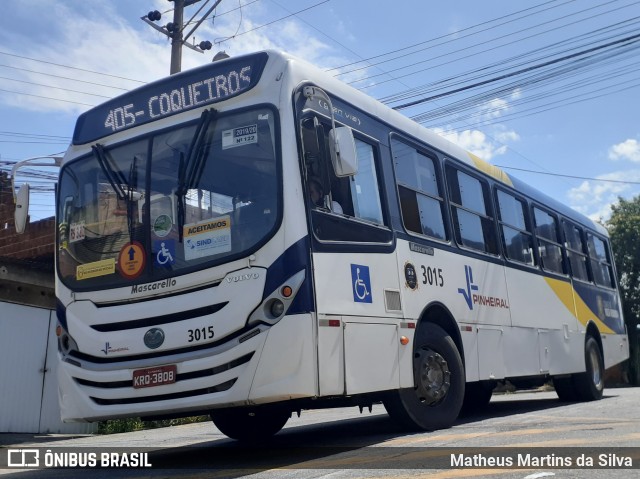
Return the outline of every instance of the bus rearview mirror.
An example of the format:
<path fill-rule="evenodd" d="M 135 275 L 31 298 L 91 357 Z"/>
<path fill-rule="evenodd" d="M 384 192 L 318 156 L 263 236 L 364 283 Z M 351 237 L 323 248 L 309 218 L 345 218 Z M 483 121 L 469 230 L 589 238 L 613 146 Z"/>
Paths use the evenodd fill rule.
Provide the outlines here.
<path fill-rule="evenodd" d="M 356 175 L 358 170 L 358 163 L 355 144 L 355 140 L 351 129 L 347 127 L 337 127 L 329 131 L 329 140 L 331 152 L 331 157 L 335 173 L 337 177 L 347 177 Z"/>
<path fill-rule="evenodd" d="M 30 189 L 30 185 L 28 183 L 24 183 L 20 188 L 16 196 L 15 212 L 14 217 L 15 229 L 18 234 L 24 233 L 28 217 Z"/>

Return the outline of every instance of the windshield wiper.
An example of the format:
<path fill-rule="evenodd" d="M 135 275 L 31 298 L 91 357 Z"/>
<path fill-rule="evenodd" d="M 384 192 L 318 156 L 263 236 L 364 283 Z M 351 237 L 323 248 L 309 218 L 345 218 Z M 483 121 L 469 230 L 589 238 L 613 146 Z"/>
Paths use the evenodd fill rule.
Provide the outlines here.
<path fill-rule="evenodd" d="M 204 159 L 203 148 L 207 132 L 211 123 L 217 115 L 217 110 L 213 109 L 208 109 L 202 112 L 200 121 L 197 127 L 186 155 L 181 153 L 180 157 L 178 177 L 178 185 L 176 192 L 178 211 L 178 224 L 179 242 L 183 242 L 183 229 L 185 220 L 186 200 L 186 195 L 190 187 L 194 186 L 201 175 L 204 167 Z"/>
<path fill-rule="evenodd" d="M 112 158 L 106 152 L 103 145 L 97 144 L 92 146 L 92 150 L 97 159 L 102 170 L 117 196 L 119 200 L 126 200 L 127 197 L 122 186 L 127 184 L 123 174 L 117 169 L 117 165 L 114 166 Z"/>
<path fill-rule="evenodd" d="M 136 155 L 133 156 L 132 162 L 130 166 L 129 176 L 127 184 L 128 188 L 127 195 L 127 223 L 129 235 L 129 242 L 132 243 L 133 241 L 133 224 L 134 202 L 135 185 L 137 185 L 137 161 L 138 159 Z"/>

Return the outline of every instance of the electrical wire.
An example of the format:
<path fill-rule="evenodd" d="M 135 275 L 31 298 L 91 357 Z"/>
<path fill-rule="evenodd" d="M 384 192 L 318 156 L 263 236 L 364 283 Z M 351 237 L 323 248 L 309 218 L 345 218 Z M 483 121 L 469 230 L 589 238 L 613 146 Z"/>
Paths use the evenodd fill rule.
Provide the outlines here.
<path fill-rule="evenodd" d="M 125 80 L 143 84 L 145 81 L 138 80 L 110 74 L 103 72 L 99 72 L 91 70 L 57 63 L 41 59 L 37 59 L 2 51 L 0 51 L 0 55 L 3 55 L 13 57 L 45 64 L 52 65 L 64 68 L 91 73 L 103 76 Z"/>
<path fill-rule="evenodd" d="M 304 12 L 317 7 L 323 4 L 327 3 L 332 0 L 324 0 L 320 2 L 290 14 L 267 23 L 235 35 L 230 38 L 235 38 L 271 25 L 278 22 L 299 14 L 300 13 Z"/>

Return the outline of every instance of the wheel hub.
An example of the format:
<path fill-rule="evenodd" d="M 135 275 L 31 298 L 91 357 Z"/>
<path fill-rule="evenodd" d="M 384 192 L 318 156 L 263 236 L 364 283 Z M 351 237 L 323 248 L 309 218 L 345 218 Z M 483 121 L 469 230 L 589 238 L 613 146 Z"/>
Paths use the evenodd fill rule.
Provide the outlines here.
<path fill-rule="evenodd" d="M 416 376 L 417 393 L 419 400 L 427 405 L 434 405 L 442 401 L 448 392 L 450 387 L 450 371 L 446 360 L 439 353 L 427 348 L 416 351 L 414 369 Z"/>
<path fill-rule="evenodd" d="M 589 352 L 589 360 L 591 364 L 592 374 L 592 381 L 595 387 L 599 390 L 603 388 L 602 379 L 602 370 L 601 372 L 599 357 L 597 351 L 592 348 Z"/>

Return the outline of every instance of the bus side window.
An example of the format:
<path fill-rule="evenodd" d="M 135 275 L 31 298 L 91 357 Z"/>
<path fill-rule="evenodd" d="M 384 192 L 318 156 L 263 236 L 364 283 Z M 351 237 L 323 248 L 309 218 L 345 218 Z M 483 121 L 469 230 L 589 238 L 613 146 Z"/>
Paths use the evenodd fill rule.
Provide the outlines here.
<path fill-rule="evenodd" d="M 529 222 L 526 213 L 525 203 L 521 200 L 501 190 L 497 190 L 498 209 L 500 218 L 500 230 L 505 249 L 505 253 L 508 259 L 531 265 L 535 265 L 535 258 L 533 254 L 533 239 L 528 227 Z"/>
<path fill-rule="evenodd" d="M 494 222 L 491 210 L 491 204 L 488 184 L 458 169 L 447 166 L 447 179 L 451 196 L 451 208 L 457 243 L 463 246 L 492 254 L 498 254 L 498 250 Z"/>
<path fill-rule="evenodd" d="M 534 228 L 538 243 L 538 248 L 541 265 L 544 270 L 561 274 L 565 273 L 560 235 L 556 217 L 534 206 Z"/>
<path fill-rule="evenodd" d="M 590 261 L 595 283 L 600 286 L 611 287 L 615 287 L 608 245 L 605 241 L 587 232 L 587 244 L 589 252 Z"/>
<path fill-rule="evenodd" d="M 563 228 L 565 236 L 565 245 L 566 249 L 572 276 L 577 279 L 584 281 L 589 281 L 586 250 L 584 246 L 583 235 L 582 230 L 578 227 L 568 222 L 563 222 Z"/>
<path fill-rule="evenodd" d="M 448 240 L 444 222 L 444 200 L 436 168 L 437 160 L 399 141 L 392 139 L 391 143 L 402 216 L 405 228 L 409 231 L 442 240 Z"/>
<path fill-rule="evenodd" d="M 383 219 L 378 179 L 373 146 L 356 138 L 356 151 L 358 159 L 358 173 L 349 178 L 349 191 L 351 199 L 351 209 L 354 217 L 378 224 L 384 224 Z M 333 199 L 339 202 L 346 199 L 346 196 L 335 195 Z M 345 208 L 343 203 L 343 208 L 345 212 L 350 208 Z"/>

